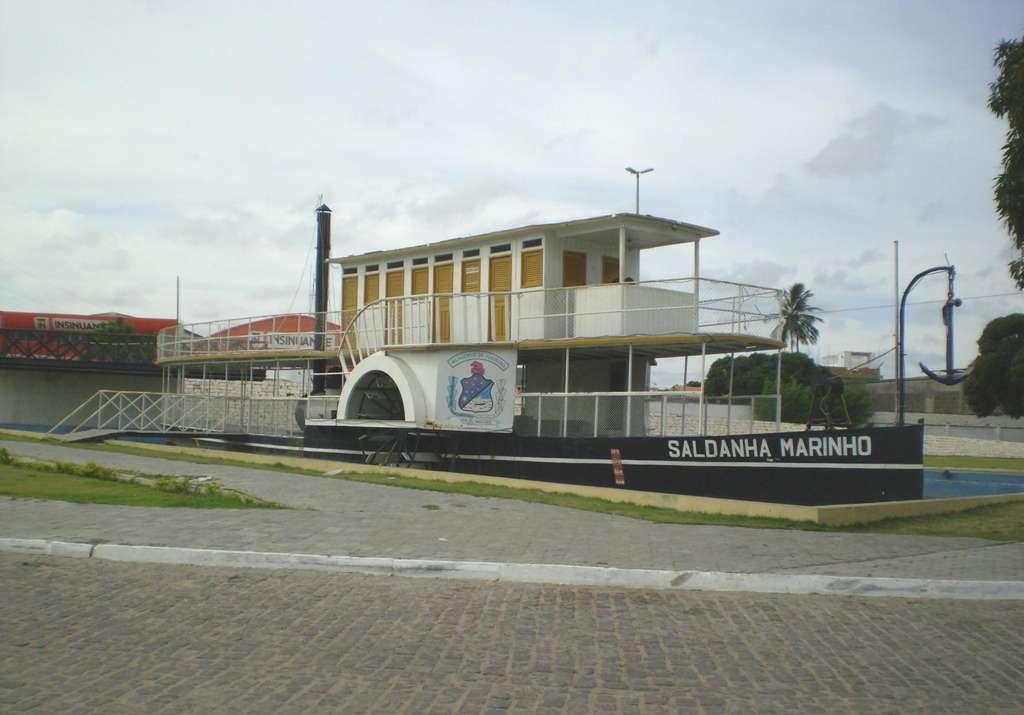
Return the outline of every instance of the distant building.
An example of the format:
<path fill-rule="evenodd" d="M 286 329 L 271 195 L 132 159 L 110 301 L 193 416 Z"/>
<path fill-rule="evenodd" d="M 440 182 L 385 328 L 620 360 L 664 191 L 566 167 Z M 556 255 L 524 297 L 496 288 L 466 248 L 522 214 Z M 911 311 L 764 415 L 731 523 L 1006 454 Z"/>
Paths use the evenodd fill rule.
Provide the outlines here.
<path fill-rule="evenodd" d="M 871 352 L 857 351 L 843 351 L 836 354 L 824 356 L 819 363 L 829 369 L 832 374 L 837 376 L 848 375 L 855 375 L 876 378 L 880 378 L 880 369 L 876 367 L 871 367 L 870 363 L 873 357 Z"/>
<path fill-rule="evenodd" d="M 700 385 L 690 385 L 674 384 L 670 389 L 675 392 L 681 392 L 686 393 L 699 394 L 702 389 Z"/>

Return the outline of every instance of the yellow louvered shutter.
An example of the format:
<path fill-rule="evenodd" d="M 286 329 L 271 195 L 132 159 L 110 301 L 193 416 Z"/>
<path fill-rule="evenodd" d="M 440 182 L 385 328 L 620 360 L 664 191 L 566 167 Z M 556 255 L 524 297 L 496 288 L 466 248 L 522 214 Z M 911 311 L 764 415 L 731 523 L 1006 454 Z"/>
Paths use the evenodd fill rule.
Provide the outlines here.
<path fill-rule="evenodd" d="M 422 295 L 428 293 L 429 285 L 429 281 L 428 268 L 424 266 L 412 269 L 412 277 L 411 295 Z"/>
<path fill-rule="evenodd" d="M 568 287 L 581 286 L 586 284 L 586 254 L 582 252 L 563 251 L 563 286 Z"/>
<path fill-rule="evenodd" d="M 390 344 L 401 344 L 403 340 L 404 310 L 403 301 L 399 300 L 388 301 L 385 314 L 386 330 L 386 342 Z M 387 272 L 385 289 L 387 298 L 402 298 L 405 292 L 404 269 Z"/>
<path fill-rule="evenodd" d="M 404 295 L 404 271 L 400 269 L 387 273 L 386 282 L 386 297 L 400 297 Z"/>
<path fill-rule="evenodd" d="M 511 256 L 506 255 L 498 257 L 491 257 L 489 265 L 489 293 L 499 293 L 511 290 L 511 272 L 512 265 Z M 506 341 L 508 337 L 508 310 L 509 304 L 507 295 L 491 295 L 491 338 L 495 341 Z"/>
<path fill-rule="evenodd" d="M 465 293 L 480 292 L 480 259 L 473 259 L 462 261 L 462 279 L 461 290 Z"/>
<path fill-rule="evenodd" d="M 489 292 L 495 292 L 507 291 L 511 290 L 511 256 L 507 256 L 494 257 L 490 259 L 490 278 Z"/>
<path fill-rule="evenodd" d="M 434 333 L 434 340 L 443 343 L 451 343 L 451 297 L 436 297 L 436 311 Z M 442 265 L 434 265 L 434 293 L 442 296 L 453 293 L 453 265 L 450 263 Z"/>
<path fill-rule="evenodd" d="M 364 278 L 364 304 L 368 304 L 377 300 L 380 298 L 380 286 L 379 273 L 366 274 Z"/>
<path fill-rule="evenodd" d="M 521 261 L 521 286 L 523 289 L 532 288 L 537 288 L 543 286 L 543 249 L 523 253 Z"/>
<path fill-rule="evenodd" d="M 342 303 L 343 327 L 347 327 L 358 309 L 358 280 L 357 276 L 344 276 L 342 283 Z"/>

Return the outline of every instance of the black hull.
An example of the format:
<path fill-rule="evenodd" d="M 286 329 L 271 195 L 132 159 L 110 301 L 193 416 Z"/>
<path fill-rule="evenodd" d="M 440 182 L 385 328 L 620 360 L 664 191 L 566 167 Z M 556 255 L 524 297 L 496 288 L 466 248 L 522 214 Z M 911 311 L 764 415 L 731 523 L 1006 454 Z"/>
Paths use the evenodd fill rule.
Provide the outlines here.
<path fill-rule="evenodd" d="M 403 430 L 308 426 L 303 440 L 245 435 L 225 435 L 202 441 L 210 446 L 361 462 L 378 446 L 386 453 L 392 445 L 396 461 L 403 454 L 432 459 L 431 468 L 467 473 L 588 486 L 613 487 L 652 492 L 806 505 L 840 504 L 921 499 L 923 480 L 923 427 L 918 426 L 705 437 L 567 438 L 529 437 L 507 433 Z M 621 458 L 621 483 L 617 484 L 612 455 L 617 449 Z"/>

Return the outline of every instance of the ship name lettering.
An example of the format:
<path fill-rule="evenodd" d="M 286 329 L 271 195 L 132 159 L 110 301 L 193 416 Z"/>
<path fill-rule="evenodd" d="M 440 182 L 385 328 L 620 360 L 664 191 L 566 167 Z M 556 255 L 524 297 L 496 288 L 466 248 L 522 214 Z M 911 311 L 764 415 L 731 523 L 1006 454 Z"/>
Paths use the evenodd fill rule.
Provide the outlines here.
<path fill-rule="evenodd" d="M 815 436 L 792 438 L 781 438 L 779 444 L 779 452 L 781 457 L 857 457 L 870 456 L 872 452 L 872 440 L 870 436 L 864 435 L 858 436 L 845 435 L 841 436 Z"/>
<path fill-rule="evenodd" d="M 692 440 L 667 440 L 668 457 L 676 459 L 748 458 L 752 457 L 763 458 L 771 457 L 771 453 L 767 439 L 752 437 L 748 438 L 735 438 Z"/>

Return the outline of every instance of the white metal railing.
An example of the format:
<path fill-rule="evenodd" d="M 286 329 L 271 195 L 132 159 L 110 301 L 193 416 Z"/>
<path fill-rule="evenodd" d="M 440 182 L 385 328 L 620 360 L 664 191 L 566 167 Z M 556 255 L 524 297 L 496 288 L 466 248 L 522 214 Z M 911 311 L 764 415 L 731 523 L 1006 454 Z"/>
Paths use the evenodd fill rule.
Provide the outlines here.
<path fill-rule="evenodd" d="M 158 332 L 157 339 L 157 359 L 161 360 L 243 353 L 289 352 L 302 353 L 321 351 L 336 353 L 341 343 L 345 314 L 339 311 L 325 313 L 295 313 L 254 316 L 171 326 Z M 350 318 L 354 310 L 347 313 Z"/>
<path fill-rule="evenodd" d="M 776 420 L 776 395 L 730 396 L 701 399 L 699 394 L 664 391 L 636 391 L 632 392 L 577 392 L 523 393 L 517 399 L 516 433 L 526 436 L 573 437 L 625 437 L 747 434 L 778 431 L 783 425 Z M 793 424 L 794 429 L 803 428 Z"/>
<path fill-rule="evenodd" d="M 636 283 L 590 285 L 568 288 L 540 289 L 512 292 L 439 294 L 381 299 L 362 307 L 348 322 L 341 339 L 342 362 L 350 368 L 368 355 L 390 346 L 419 347 L 448 344 L 512 343 L 529 340 L 575 338 L 625 337 L 635 335 L 667 335 L 709 332 L 768 336 L 774 327 L 780 293 L 772 288 L 707 279 L 686 278 Z"/>
<path fill-rule="evenodd" d="M 347 369 L 366 356 L 391 345 L 419 347 L 448 344 L 512 343 L 529 340 L 669 335 L 708 332 L 768 336 L 775 325 L 779 292 L 773 288 L 702 278 L 681 278 L 653 281 L 502 292 L 421 295 L 379 299 L 360 308 L 336 312 L 255 316 L 177 326 L 159 332 L 156 357 L 161 360 L 226 356 L 257 357 L 270 352 L 308 356 L 313 351 L 339 352 Z"/>
<path fill-rule="evenodd" d="M 51 428 L 50 433 L 74 433 L 89 429 L 122 432 L 150 432 L 155 433 L 180 432 L 237 433 L 280 436 L 301 436 L 306 418 L 334 418 L 339 399 L 337 395 L 277 398 L 240 396 L 100 390 Z"/>

